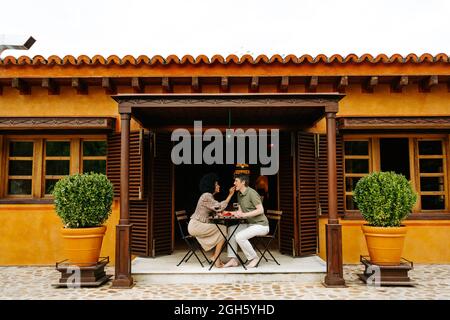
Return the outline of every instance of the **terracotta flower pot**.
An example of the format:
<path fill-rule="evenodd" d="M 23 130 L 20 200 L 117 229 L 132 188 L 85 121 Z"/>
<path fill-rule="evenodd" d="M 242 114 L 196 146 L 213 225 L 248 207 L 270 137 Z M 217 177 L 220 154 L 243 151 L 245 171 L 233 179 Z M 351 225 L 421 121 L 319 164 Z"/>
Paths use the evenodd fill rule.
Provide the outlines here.
<path fill-rule="evenodd" d="M 63 237 L 63 241 L 66 258 L 68 258 L 70 264 L 81 266 L 91 266 L 97 264 L 99 257 L 103 238 L 106 231 L 106 226 L 99 226 L 101 227 L 85 228 L 62 228 L 61 232 Z"/>
<path fill-rule="evenodd" d="M 363 224 L 362 229 L 365 236 L 371 262 L 371 263 L 381 265 L 398 265 L 400 264 L 404 243 L 405 236 L 407 231 L 405 226 L 397 227 L 374 227 Z"/>

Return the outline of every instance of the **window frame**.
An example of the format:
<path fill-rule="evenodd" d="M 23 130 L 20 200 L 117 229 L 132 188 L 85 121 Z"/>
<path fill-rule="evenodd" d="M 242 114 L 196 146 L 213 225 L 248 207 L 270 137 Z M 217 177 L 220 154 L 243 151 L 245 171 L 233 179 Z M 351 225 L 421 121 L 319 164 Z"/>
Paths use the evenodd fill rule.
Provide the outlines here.
<path fill-rule="evenodd" d="M 35 135 L 9 134 L 0 136 L 0 163 L 1 167 L 0 174 L 0 178 L 3 183 L 0 183 L 0 202 L 13 203 L 28 202 L 32 203 L 49 202 L 53 202 L 53 196 L 45 193 L 46 166 L 45 141 L 70 141 L 70 169 L 69 174 L 82 173 L 82 140 L 101 141 L 107 142 L 107 135 L 103 134 L 63 135 L 57 134 Z M 34 142 L 33 155 L 32 190 L 32 195 L 12 195 L 8 194 L 9 167 L 9 141 L 30 141 Z M 106 160 L 107 156 L 102 157 Z"/>
<path fill-rule="evenodd" d="M 33 197 L 36 192 L 36 182 L 35 175 L 37 168 L 36 160 L 36 156 L 38 151 L 38 144 L 35 139 L 29 138 L 23 139 L 7 139 L 5 145 L 5 166 L 3 183 L 4 195 L 9 198 L 13 198 L 20 199 Z M 33 155 L 30 157 L 18 157 L 21 158 L 27 158 L 26 160 L 30 160 L 31 157 L 32 165 L 32 172 L 31 176 L 9 176 L 9 167 L 11 158 L 9 154 L 10 152 L 10 142 L 33 142 Z M 23 179 L 31 180 L 31 194 L 27 195 L 21 194 L 8 194 L 8 184 L 10 179 L 19 179 L 22 177 L 27 177 Z M 13 159 L 16 160 L 24 160 L 26 159 Z"/>
<path fill-rule="evenodd" d="M 343 135 L 343 142 L 354 140 L 369 140 L 369 155 L 371 158 L 369 161 L 369 172 L 379 171 L 381 166 L 380 159 L 380 153 L 379 142 L 381 138 L 407 138 L 409 146 L 409 154 L 410 178 L 413 189 L 418 194 L 418 200 L 413 208 L 412 213 L 410 217 L 422 219 L 426 217 L 437 218 L 441 217 L 446 219 L 450 218 L 450 205 L 449 198 L 450 194 L 449 185 L 450 161 L 449 157 L 450 143 L 450 134 L 423 134 L 401 133 L 389 133 L 361 134 L 353 133 Z M 443 169 L 445 205 L 444 209 L 427 210 L 423 210 L 421 206 L 420 177 L 418 141 L 426 140 L 441 140 L 443 149 Z M 343 151 L 344 185 L 344 212 L 350 219 L 360 217 L 360 210 L 347 210 L 346 197 L 347 194 L 345 182 L 346 184 L 345 162 L 346 156 L 344 147 Z"/>
<path fill-rule="evenodd" d="M 344 204 L 345 212 L 360 212 L 357 210 L 347 209 L 347 196 L 353 196 L 353 191 L 347 191 L 347 177 L 358 177 L 362 178 L 372 172 L 373 165 L 372 156 L 373 153 L 372 148 L 372 143 L 371 139 L 367 138 L 354 137 L 350 137 L 344 140 L 343 157 L 343 163 L 344 185 Z M 345 155 L 345 141 L 368 141 L 368 156 L 358 155 L 359 156 L 351 155 Z M 346 173 L 346 159 L 368 159 L 368 174 L 360 173 Z"/>

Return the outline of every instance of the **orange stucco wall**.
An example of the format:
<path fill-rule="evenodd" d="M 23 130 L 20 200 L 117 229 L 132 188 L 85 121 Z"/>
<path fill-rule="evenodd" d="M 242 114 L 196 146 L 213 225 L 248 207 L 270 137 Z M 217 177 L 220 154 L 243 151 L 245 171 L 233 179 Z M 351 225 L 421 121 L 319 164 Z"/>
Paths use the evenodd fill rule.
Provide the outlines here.
<path fill-rule="evenodd" d="M 443 263 L 445 264 L 450 263 L 450 248 L 449 244 L 450 238 L 450 221 L 405 220 L 404 223 L 407 227 L 407 233 L 403 253 L 403 257 L 416 263 Z M 368 255 L 365 238 L 362 232 L 361 227 L 365 222 L 361 220 L 341 220 L 342 228 L 343 260 L 345 264 L 358 264 L 360 259 L 360 255 Z M 326 239 L 325 226 L 327 222 L 327 218 L 321 218 L 319 224 L 319 254 L 321 258 L 326 259 Z"/>
<path fill-rule="evenodd" d="M 43 204 L 2 204 L 0 207 L 0 265 L 51 265 L 66 258 L 62 247 L 60 229 L 62 225 L 60 218 L 56 215 L 53 204 Z M 101 257 L 109 256 L 112 265 L 114 264 L 115 252 L 115 226 L 118 222 L 120 213 L 119 212 L 120 207 L 118 201 L 114 201 L 111 215 L 106 223 L 107 229 L 102 246 Z"/>
<path fill-rule="evenodd" d="M 20 66 L 0 68 L 0 77 L 8 78 L 17 77 L 32 77 L 135 76 L 234 76 L 257 75 L 339 75 L 426 74 L 450 74 L 447 64 L 429 65 L 425 64 L 401 65 L 375 65 L 353 66 L 349 64 L 341 64 L 325 66 L 319 65 L 280 66 L 276 65 L 255 67 L 244 64 L 239 66 L 180 66 L 156 67 L 116 66 L 106 67 L 60 66 L 36 68 L 28 66 Z M 60 241 L 59 228 L 62 226 L 51 205 L 0 205 L 0 265 L 53 264 L 57 261 L 64 259 Z M 362 93 L 360 85 L 351 84 L 346 90 L 347 96 L 341 101 L 338 116 L 391 116 L 450 115 L 450 94 L 445 83 L 441 83 L 431 89 L 431 93 L 420 93 L 416 83 L 407 86 L 402 93 L 391 93 L 388 84 L 377 85 L 373 94 Z M 118 118 L 117 105 L 104 91 L 100 86 L 89 86 L 89 95 L 77 95 L 73 87 L 61 86 L 59 95 L 48 95 L 47 90 L 38 86 L 32 86 L 31 95 L 20 95 L 17 90 L 5 85 L 0 100 L 0 116 L 109 116 Z M 418 262 L 450 263 L 450 221 L 408 221 L 409 230 L 404 253 L 405 258 Z M 367 254 L 363 236 L 360 229 L 361 221 L 343 221 L 343 250 L 345 263 L 358 263 L 360 254 Z M 114 259 L 115 226 L 119 216 L 119 206 L 115 201 L 112 215 L 107 222 L 108 230 L 104 241 L 102 254 Z M 325 257 L 324 219 L 320 219 L 320 256 Z M 248 85 L 230 85 L 230 92 L 248 93 Z M 214 93 L 221 92 L 219 86 L 205 85 L 201 87 L 203 93 Z M 277 86 L 260 84 L 260 92 L 277 92 Z M 174 93 L 191 93 L 191 87 L 174 85 Z M 145 93 L 162 93 L 161 86 L 145 86 Z M 289 85 L 289 92 L 305 92 L 305 85 Z M 325 121 L 323 120 L 310 130 L 317 132 L 325 132 Z M 332 86 L 319 84 L 317 92 L 333 92 Z M 132 93 L 131 87 L 118 87 L 119 93 Z M 132 122 L 132 130 L 138 128 L 137 123 Z M 117 121 L 117 131 L 121 124 Z"/>

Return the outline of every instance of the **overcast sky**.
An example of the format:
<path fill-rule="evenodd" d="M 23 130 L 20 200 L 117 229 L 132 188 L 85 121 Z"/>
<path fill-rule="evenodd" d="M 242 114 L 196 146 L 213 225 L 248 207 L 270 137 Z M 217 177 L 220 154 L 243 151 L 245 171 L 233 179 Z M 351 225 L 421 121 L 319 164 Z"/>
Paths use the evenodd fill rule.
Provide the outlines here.
<path fill-rule="evenodd" d="M 18 1 L 2 1 L 0 8 L 0 34 L 21 34 L 32 35 L 37 41 L 29 51 L 7 50 L 0 56 L 41 55 L 47 57 L 54 54 L 61 56 L 70 54 L 76 56 L 83 54 L 90 56 L 98 54 L 105 56 L 115 54 L 121 57 L 128 54 L 136 56 L 143 54 L 150 56 L 159 54 L 165 57 L 171 54 L 180 56 L 205 54 L 210 57 L 215 54 L 259 55 L 292 54 L 299 56 L 305 54 L 315 55 L 322 53 L 329 55 L 337 53 L 344 55 L 352 53 L 359 55 L 365 53 L 376 54 L 441 53 L 450 54 L 450 0 L 382 0 L 378 1 L 350 0 L 291 1 L 273 0 L 246 1 L 226 0 L 221 1 L 205 0 L 165 0 L 155 1 L 133 0 L 120 1 L 80 0 L 75 1 L 49 0 L 22 0 Z"/>

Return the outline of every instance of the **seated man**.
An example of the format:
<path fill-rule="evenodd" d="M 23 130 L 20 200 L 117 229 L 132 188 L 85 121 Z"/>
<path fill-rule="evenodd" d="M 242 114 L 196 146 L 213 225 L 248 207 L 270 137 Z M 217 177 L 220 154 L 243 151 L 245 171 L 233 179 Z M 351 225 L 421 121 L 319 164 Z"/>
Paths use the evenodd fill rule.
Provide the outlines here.
<path fill-rule="evenodd" d="M 263 206 L 259 194 L 249 186 L 249 176 L 244 174 L 236 174 L 234 184 L 238 193 L 237 198 L 238 196 L 239 211 L 232 213 L 235 217 L 247 219 L 248 224 L 241 224 L 229 242 L 233 249 L 237 252 L 237 243 L 249 261 L 247 266 L 251 268 L 255 267 L 258 261 L 258 257 L 249 240 L 254 237 L 268 234 L 269 230 L 269 224 L 264 212 Z M 233 251 L 229 246 L 228 249 L 228 255 L 231 259 L 223 267 L 235 267 L 239 265 L 238 261 Z M 235 229 L 235 226 L 230 227 Z"/>

